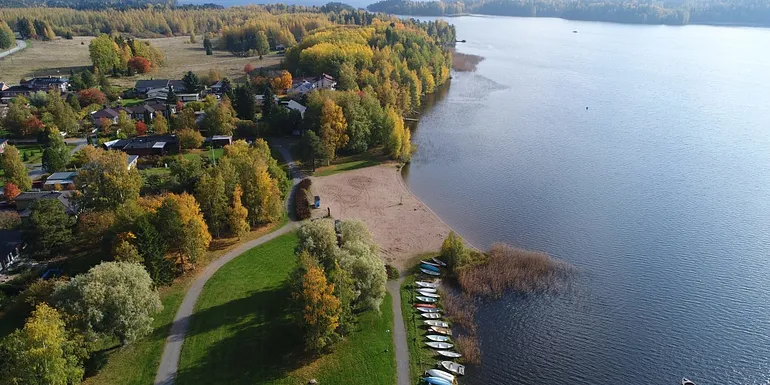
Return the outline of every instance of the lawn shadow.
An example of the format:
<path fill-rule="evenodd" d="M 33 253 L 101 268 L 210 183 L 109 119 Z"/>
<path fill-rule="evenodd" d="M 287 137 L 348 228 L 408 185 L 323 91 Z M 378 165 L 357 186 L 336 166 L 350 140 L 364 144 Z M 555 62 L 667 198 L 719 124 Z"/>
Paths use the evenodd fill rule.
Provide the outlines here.
<path fill-rule="evenodd" d="M 247 297 L 209 308 L 195 313 L 186 337 L 185 351 L 191 350 L 200 356 L 192 366 L 184 367 L 182 361 L 177 376 L 176 384 L 216 384 L 229 385 L 262 383 L 284 377 L 288 373 L 304 365 L 311 358 L 304 353 L 301 333 L 290 320 L 289 290 L 284 285 L 253 292 Z M 224 333 L 229 336 L 209 346 L 200 348 L 197 344 L 204 343 L 207 336 L 195 337 L 212 331 L 216 335 Z"/>

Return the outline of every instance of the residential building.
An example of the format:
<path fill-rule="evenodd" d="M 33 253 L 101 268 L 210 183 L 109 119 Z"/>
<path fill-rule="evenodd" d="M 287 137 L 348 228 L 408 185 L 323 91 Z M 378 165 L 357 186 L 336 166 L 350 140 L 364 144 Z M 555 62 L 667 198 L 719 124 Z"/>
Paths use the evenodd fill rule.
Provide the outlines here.
<path fill-rule="evenodd" d="M 147 92 L 145 100 L 148 102 L 165 103 L 167 100 L 169 89 L 167 88 L 157 88 L 151 90 Z M 195 101 L 200 101 L 200 94 L 196 93 L 177 93 L 175 90 L 177 100 L 182 101 L 183 103 Z"/>
<path fill-rule="evenodd" d="M 293 81 L 293 86 L 286 92 L 291 96 L 295 95 L 298 96 L 304 95 L 311 91 L 318 89 L 323 89 L 334 90 L 337 83 L 334 78 L 327 74 L 324 73 L 316 78 L 298 78 Z"/>
<path fill-rule="evenodd" d="M 175 91 L 183 91 L 185 87 L 184 88 L 184 83 L 180 80 L 158 79 L 157 80 L 151 79 L 149 80 L 138 80 L 135 84 L 135 88 L 140 94 L 145 94 L 151 90 L 155 89 L 159 89 L 163 88 L 168 89 L 169 85 L 173 87 Z"/>
<path fill-rule="evenodd" d="M 209 146 L 216 148 L 220 148 L 232 144 L 232 136 L 224 135 L 214 135 L 214 136 L 206 138 L 204 142 L 204 147 Z"/>
<path fill-rule="evenodd" d="M 287 108 L 291 110 L 298 111 L 302 117 L 303 118 L 304 118 L 304 114 L 307 108 L 299 103 L 293 100 L 289 100 L 288 102 L 282 102 L 283 105 Z"/>
<path fill-rule="evenodd" d="M 128 139 L 122 139 L 106 142 L 102 145 L 106 149 L 119 150 L 131 155 L 143 156 L 146 155 L 156 155 L 163 156 L 169 154 L 175 154 L 180 152 L 180 143 L 177 135 L 151 135 L 149 136 L 141 136 Z"/>
<path fill-rule="evenodd" d="M 44 183 L 43 188 L 46 190 L 75 190 L 74 178 L 78 172 L 58 172 L 52 174 L 48 177 Z"/>
<path fill-rule="evenodd" d="M 39 199 L 54 199 L 60 202 L 66 213 L 70 215 L 77 215 L 77 209 L 71 199 L 75 192 L 76 191 L 43 191 L 41 192 L 24 192 L 18 195 L 15 199 L 17 210 L 21 212 L 20 217 L 28 217 L 31 213 L 31 207 L 33 203 Z"/>
<path fill-rule="evenodd" d="M 24 249 L 24 245 L 22 241 L 20 230 L 0 230 L 0 273 L 6 269 L 20 256 L 20 252 Z"/>
<path fill-rule="evenodd" d="M 144 120 L 147 115 L 152 120 L 159 114 L 161 114 L 168 119 L 176 112 L 176 106 L 166 105 L 162 103 L 154 103 L 152 104 L 147 104 L 131 107 L 122 107 L 106 108 L 98 111 L 92 112 L 90 116 L 93 123 L 97 124 L 102 118 L 106 118 L 113 122 L 111 124 L 117 124 L 118 115 L 120 111 L 125 111 L 133 120 Z"/>
<path fill-rule="evenodd" d="M 69 88 L 69 79 L 65 77 L 51 76 L 46 77 L 39 77 L 28 80 L 19 85 L 13 86 L 9 86 L 3 82 L 0 88 L 0 103 L 6 104 L 10 102 L 10 100 L 18 96 L 27 96 L 33 92 L 42 91 L 57 90 L 60 92 L 67 92 Z"/>

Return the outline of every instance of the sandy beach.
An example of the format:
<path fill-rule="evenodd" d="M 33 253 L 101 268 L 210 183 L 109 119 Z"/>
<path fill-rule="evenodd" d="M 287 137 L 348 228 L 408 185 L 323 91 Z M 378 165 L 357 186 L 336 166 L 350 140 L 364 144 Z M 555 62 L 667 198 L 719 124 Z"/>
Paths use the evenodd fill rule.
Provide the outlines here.
<path fill-rule="evenodd" d="M 357 219 L 366 223 L 373 235 L 375 240 L 381 247 L 381 257 L 388 263 L 400 269 L 404 268 L 407 260 L 419 253 L 438 251 L 450 228 L 423 203 L 408 190 L 395 164 L 387 164 L 359 169 L 323 177 L 313 177 L 313 193 L 321 197 L 321 208 L 314 211 L 314 216 L 324 216 L 329 208 L 333 217 L 339 219 Z"/>

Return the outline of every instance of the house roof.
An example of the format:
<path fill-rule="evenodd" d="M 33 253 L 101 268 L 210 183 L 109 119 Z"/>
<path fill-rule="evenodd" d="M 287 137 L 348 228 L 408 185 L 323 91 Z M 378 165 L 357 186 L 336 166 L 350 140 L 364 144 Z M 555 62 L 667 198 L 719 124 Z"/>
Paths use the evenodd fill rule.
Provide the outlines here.
<path fill-rule="evenodd" d="M 146 88 L 163 88 L 168 87 L 170 80 L 166 79 L 152 79 L 150 80 L 138 80 L 135 85 L 135 89 Z"/>
<path fill-rule="evenodd" d="M 14 252 L 17 246 L 22 243 L 21 232 L 20 230 L 0 230 L 0 256 L 6 256 L 10 253 Z"/>
<path fill-rule="evenodd" d="M 7 141 L 8 143 L 8 139 L 2 138 L 0 138 L 0 145 L 2 145 L 6 143 Z"/>
<path fill-rule="evenodd" d="M 74 178 L 77 173 L 75 172 L 57 172 L 52 174 L 48 177 L 46 181 L 66 180 L 70 180 Z"/>
<path fill-rule="evenodd" d="M 225 140 L 232 139 L 232 136 L 228 135 L 214 135 L 210 138 L 213 140 Z"/>
<path fill-rule="evenodd" d="M 286 105 L 287 108 L 298 111 L 304 116 L 304 114 L 307 108 L 299 103 L 293 100 L 290 100 Z"/>
<path fill-rule="evenodd" d="M 70 215 L 73 215 L 77 213 L 76 206 L 71 202 L 71 198 L 75 191 L 51 191 L 49 192 L 25 192 L 16 197 L 16 201 L 22 200 L 30 200 L 34 201 L 40 199 L 56 199 L 63 205 L 66 213 Z M 31 206 L 20 213 L 20 217 L 28 217 L 32 212 Z"/>
<path fill-rule="evenodd" d="M 141 104 L 143 105 L 136 106 L 132 108 L 134 114 L 143 114 L 146 112 L 151 112 L 149 113 L 155 112 L 155 110 L 151 105 L 145 104 Z"/>
<path fill-rule="evenodd" d="M 130 169 L 138 160 L 139 156 L 137 155 L 129 155 L 127 160 L 128 168 Z"/>
<path fill-rule="evenodd" d="M 113 145 L 112 148 L 132 149 L 163 148 L 168 143 L 177 143 L 178 139 L 176 135 L 153 135 L 151 136 L 141 136 L 126 140 L 127 143 L 121 147 L 119 142 L 118 146 Z"/>
<path fill-rule="evenodd" d="M 117 110 L 110 108 L 106 108 L 108 109 L 104 109 L 91 113 L 91 117 L 94 118 L 106 118 L 111 119 L 116 117 L 119 115 L 119 111 L 115 111 Z"/>

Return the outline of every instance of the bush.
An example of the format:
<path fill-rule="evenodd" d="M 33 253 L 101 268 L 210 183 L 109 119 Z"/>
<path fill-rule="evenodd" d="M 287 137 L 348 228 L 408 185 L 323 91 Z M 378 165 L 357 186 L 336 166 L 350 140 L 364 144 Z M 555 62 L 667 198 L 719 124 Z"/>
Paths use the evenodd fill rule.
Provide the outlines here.
<path fill-rule="evenodd" d="M 9 230 L 18 228 L 21 224 L 21 218 L 19 214 L 15 211 L 0 211 L 0 229 Z"/>
<path fill-rule="evenodd" d="M 385 265 L 386 272 L 388 279 L 398 279 L 400 276 L 398 269 L 388 264 Z"/>
<path fill-rule="evenodd" d="M 235 132 L 235 136 L 239 138 L 255 137 L 259 136 L 259 128 L 258 124 L 252 121 L 248 120 L 237 120 L 235 124 L 236 128 Z"/>
<path fill-rule="evenodd" d="M 302 220 L 307 219 L 311 217 L 310 206 L 311 202 L 310 199 L 311 193 L 310 195 L 309 189 L 311 186 L 311 179 L 305 178 L 299 183 L 298 183 L 294 201 L 296 220 Z"/>

